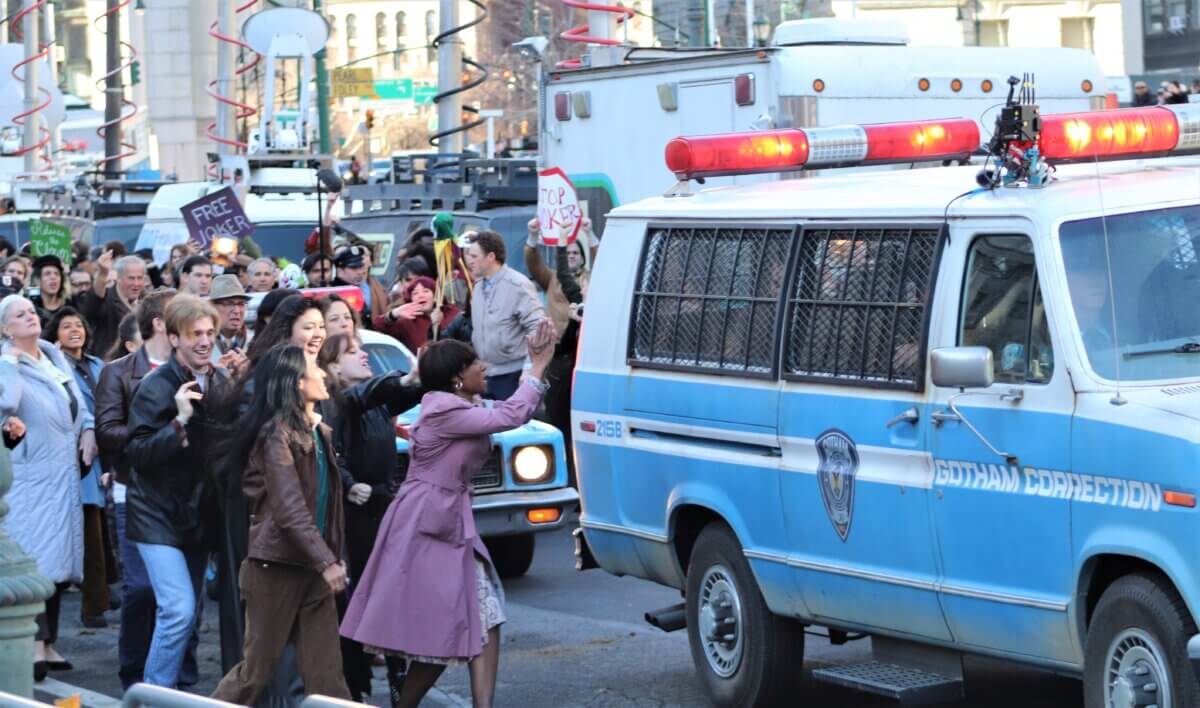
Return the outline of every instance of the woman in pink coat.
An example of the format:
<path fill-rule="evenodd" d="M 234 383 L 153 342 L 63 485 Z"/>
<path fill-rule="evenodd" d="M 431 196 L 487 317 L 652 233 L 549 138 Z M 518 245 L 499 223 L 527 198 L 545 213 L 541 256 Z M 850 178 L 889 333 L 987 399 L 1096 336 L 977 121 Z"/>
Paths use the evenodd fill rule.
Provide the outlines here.
<path fill-rule="evenodd" d="M 553 354 L 556 336 L 552 321 L 544 319 L 528 342 L 532 366 L 529 375 L 510 399 L 485 408 L 477 399 L 486 390 L 485 368 L 469 345 L 450 339 L 431 344 L 418 361 L 421 384 L 431 391 L 423 397 L 420 418 L 411 430 L 411 458 L 408 475 L 383 519 L 370 559 L 355 590 L 341 628 L 342 635 L 362 643 L 369 650 L 411 660 L 412 664 L 395 705 L 416 707 L 446 667 L 468 662 L 475 708 L 491 708 L 499 658 L 499 625 L 505 621 L 503 593 L 496 571 L 475 526 L 471 501 L 471 479 L 491 453 L 490 435 L 528 423 L 546 390 L 542 375 Z"/>

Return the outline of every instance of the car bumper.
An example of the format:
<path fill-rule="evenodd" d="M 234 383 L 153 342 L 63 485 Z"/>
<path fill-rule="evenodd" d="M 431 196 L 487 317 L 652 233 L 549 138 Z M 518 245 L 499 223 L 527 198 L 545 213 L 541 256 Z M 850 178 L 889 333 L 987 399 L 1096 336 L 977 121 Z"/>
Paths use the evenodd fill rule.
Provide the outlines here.
<path fill-rule="evenodd" d="M 491 537 L 544 532 L 564 527 L 568 513 L 579 501 L 578 493 L 572 487 L 525 492 L 501 492 L 475 496 L 473 506 L 476 527 L 480 537 Z M 530 509 L 544 509 L 555 508 L 561 512 L 556 521 L 536 524 L 529 521 L 526 514 Z"/>

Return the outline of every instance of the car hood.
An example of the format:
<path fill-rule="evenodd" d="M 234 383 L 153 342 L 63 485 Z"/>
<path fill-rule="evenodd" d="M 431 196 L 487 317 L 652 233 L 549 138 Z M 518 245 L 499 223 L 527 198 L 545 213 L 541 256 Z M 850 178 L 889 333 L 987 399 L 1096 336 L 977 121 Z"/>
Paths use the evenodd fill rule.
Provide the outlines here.
<path fill-rule="evenodd" d="M 1185 437 L 1191 437 L 1200 442 L 1200 409 L 1200 382 L 1153 388 L 1122 389 L 1119 394 L 1133 406 L 1143 407 L 1155 411 L 1151 415 L 1160 415 L 1165 426 L 1174 427 L 1173 423 L 1178 423 Z"/>

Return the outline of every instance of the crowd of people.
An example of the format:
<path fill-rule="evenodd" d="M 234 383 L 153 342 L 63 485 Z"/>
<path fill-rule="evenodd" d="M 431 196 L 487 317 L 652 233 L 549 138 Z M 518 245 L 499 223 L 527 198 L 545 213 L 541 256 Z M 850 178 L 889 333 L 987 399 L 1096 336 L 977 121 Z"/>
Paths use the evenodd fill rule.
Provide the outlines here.
<path fill-rule="evenodd" d="M 437 281 L 432 230 L 418 230 L 401 249 L 395 282 L 387 288 L 370 273 L 375 255 L 367 243 L 352 243 L 286 267 L 265 256 L 230 267 L 186 244 L 175 247 L 164 264 L 111 242 L 89 260 L 86 249 L 76 248 L 70 265 L 51 255 L 33 259 L 0 239 L 0 426 L 15 467 L 5 528 L 58 589 L 37 619 L 34 679 L 73 667 L 56 649 L 62 593 L 74 584 L 81 592 L 81 622 L 88 627 L 106 626 L 105 612 L 120 606 L 118 675 L 125 688 L 139 682 L 188 690 L 201 680 L 196 654 L 206 572 L 215 572 L 224 677 L 213 695 L 239 704 L 292 703 L 308 692 L 361 700 L 372 693 L 372 665 L 385 665 L 392 705 L 416 706 L 448 665 L 468 664 L 476 706 L 492 704 L 505 601 L 498 574 L 473 524 L 470 480 L 489 455 L 488 435 L 521 426 L 540 409 L 569 436 L 569 389 L 589 265 L 596 252 L 577 243 L 559 250 L 551 268 L 543 261 L 535 219 L 523 257 L 532 280 L 510 266 L 503 237 L 487 230 L 467 235 L 465 247 L 453 246 L 453 283 Z M 410 370 L 373 372 L 359 334 L 364 327 L 394 336 L 415 356 Z M 393 417 L 419 404 L 422 414 L 412 427 L 408 473 L 396 463 Z M 357 287 L 361 312 L 335 293 L 314 300 L 289 285 Z M 262 292 L 251 327 L 247 302 Z"/>
<path fill-rule="evenodd" d="M 1133 107 L 1184 104 L 1200 99 L 1193 99 L 1192 96 L 1200 96 L 1200 78 L 1192 82 L 1190 90 L 1184 82 L 1164 80 L 1156 93 L 1151 93 L 1147 83 L 1141 80 L 1135 81 L 1132 102 Z"/>

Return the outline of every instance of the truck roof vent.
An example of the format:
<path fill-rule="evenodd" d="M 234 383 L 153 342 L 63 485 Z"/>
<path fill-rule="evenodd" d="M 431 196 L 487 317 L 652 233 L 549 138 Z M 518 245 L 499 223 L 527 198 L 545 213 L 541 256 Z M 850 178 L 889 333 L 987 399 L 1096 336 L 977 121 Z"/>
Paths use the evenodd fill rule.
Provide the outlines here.
<path fill-rule="evenodd" d="M 785 21 L 776 27 L 772 46 L 818 45 L 825 44 L 907 45 L 910 38 L 905 27 L 897 23 L 874 20 L 841 20 L 834 18 L 813 19 Z"/>

